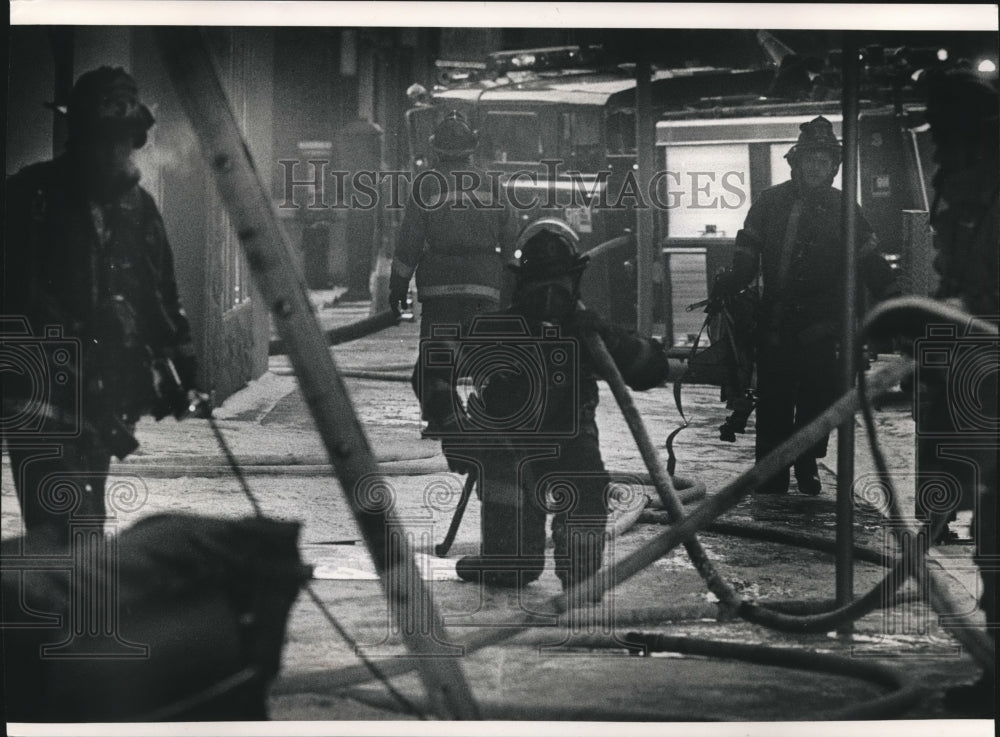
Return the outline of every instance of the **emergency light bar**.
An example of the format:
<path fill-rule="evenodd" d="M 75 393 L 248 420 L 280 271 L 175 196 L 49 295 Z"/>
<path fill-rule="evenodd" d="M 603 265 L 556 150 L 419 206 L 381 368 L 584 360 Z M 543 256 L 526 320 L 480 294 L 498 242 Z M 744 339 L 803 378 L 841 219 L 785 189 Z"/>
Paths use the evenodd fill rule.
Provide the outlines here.
<path fill-rule="evenodd" d="M 440 70 L 438 74 L 438 83 L 446 86 L 451 84 L 475 82 L 485 75 L 487 68 L 486 63 L 482 62 L 462 60 L 436 60 L 435 67 Z"/>
<path fill-rule="evenodd" d="M 473 61 L 461 60 L 436 60 L 435 67 L 442 69 L 450 69 L 472 71 L 472 70 L 483 71 L 487 69 L 486 63 Z"/>
<path fill-rule="evenodd" d="M 509 72 L 557 70 L 579 68 L 604 63 L 606 58 L 603 47 L 599 45 L 583 46 L 567 46 L 495 52 L 488 56 L 487 65 L 490 71 L 500 76 Z"/>

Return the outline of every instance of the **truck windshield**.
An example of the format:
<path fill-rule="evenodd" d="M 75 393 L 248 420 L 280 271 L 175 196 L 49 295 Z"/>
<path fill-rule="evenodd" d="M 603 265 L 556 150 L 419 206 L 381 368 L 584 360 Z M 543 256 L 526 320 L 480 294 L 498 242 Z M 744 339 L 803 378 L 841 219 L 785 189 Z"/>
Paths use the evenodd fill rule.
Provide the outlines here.
<path fill-rule="evenodd" d="M 560 130 L 559 153 L 567 169 L 585 172 L 595 172 L 602 168 L 604 163 L 604 149 L 601 137 L 601 117 L 599 112 L 594 110 L 560 113 Z"/>
<path fill-rule="evenodd" d="M 486 118 L 480 142 L 480 159 L 488 161 L 502 163 L 537 163 L 541 158 L 541 143 L 538 119 L 535 113 L 490 111 Z"/>

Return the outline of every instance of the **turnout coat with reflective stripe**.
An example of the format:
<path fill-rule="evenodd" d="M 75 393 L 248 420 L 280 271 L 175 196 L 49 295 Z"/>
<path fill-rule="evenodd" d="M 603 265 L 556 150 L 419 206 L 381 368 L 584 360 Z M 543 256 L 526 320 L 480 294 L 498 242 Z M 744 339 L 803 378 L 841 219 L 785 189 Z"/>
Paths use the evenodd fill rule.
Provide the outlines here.
<path fill-rule="evenodd" d="M 516 237 L 516 220 L 507 208 L 498 178 L 488 178 L 482 170 L 465 165 L 440 171 L 416 179 L 407 205 L 396 246 L 392 268 L 395 274 L 408 278 L 416 271 L 418 299 L 423 301 L 452 296 L 473 297 L 499 303 L 505 279 L 504 263 L 512 257 L 511 250 Z"/>

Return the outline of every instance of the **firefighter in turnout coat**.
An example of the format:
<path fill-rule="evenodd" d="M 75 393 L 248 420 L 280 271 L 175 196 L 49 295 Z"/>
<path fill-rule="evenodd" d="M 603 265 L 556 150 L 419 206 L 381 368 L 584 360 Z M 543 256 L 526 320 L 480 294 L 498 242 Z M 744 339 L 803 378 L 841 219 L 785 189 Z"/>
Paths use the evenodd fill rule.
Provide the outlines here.
<path fill-rule="evenodd" d="M 82 75 L 73 88 L 67 110 L 69 135 L 66 152 L 54 160 L 30 165 L 7 180 L 3 311 L 7 345 L 20 345 L 45 360 L 47 373 L 4 372 L 4 418 L 25 419 L 25 423 L 5 422 L 3 429 L 25 528 L 35 536 L 43 534 L 57 544 L 67 544 L 71 519 L 102 523 L 105 517 L 105 483 L 112 454 L 124 459 L 137 445 L 132 433 L 136 421 L 145 414 L 183 416 L 192 405 L 206 398 L 194 390 L 196 368 L 188 321 L 179 301 L 171 251 L 159 213 L 149 193 L 141 188 L 131 152 L 144 144 L 154 118 L 138 98 L 136 82 L 121 68 L 102 67 Z"/>
<path fill-rule="evenodd" d="M 763 283 L 756 339 L 757 385 L 756 457 L 758 461 L 797 430 L 815 418 L 838 397 L 840 388 L 838 352 L 844 285 L 841 191 L 831 186 L 841 160 L 841 147 L 828 120 L 821 116 L 801 125 L 799 139 L 786 155 L 791 167 L 791 179 L 761 192 L 752 205 L 742 229 L 737 233 L 733 268 L 720 277 L 719 287 L 734 294 L 760 274 Z M 856 248 L 860 274 L 872 294 L 879 300 L 899 293 L 890 267 L 878 249 L 878 239 L 858 208 Z M 816 460 L 826 454 L 827 438 L 794 461 L 795 475 L 800 493 L 816 495 L 822 492 Z M 784 493 L 788 491 L 790 472 L 786 469 L 757 493 Z"/>
<path fill-rule="evenodd" d="M 438 162 L 436 168 L 422 173 L 414 181 L 395 249 L 390 278 L 389 306 L 398 316 L 405 304 L 411 276 L 416 275 L 417 298 L 421 304 L 421 341 L 445 330 L 455 330 L 466 325 L 474 315 L 499 309 L 505 282 L 504 263 L 517 235 L 517 225 L 503 199 L 499 179 L 489 177 L 471 162 L 478 138 L 463 116 L 453 111 L 440 122 L 430 140 Z M 422 417 L 427 422 L 426 437 L 437 437 L 445 426 L 451 401 L 446 378 L 432 366 L 421 367 L 418 362 L 413 375 L 413 389 L 421 403 Z"/>
<path fill-rule="evenodd" d="M 1000 95 L 995 87 L 973 73 L 961 68 L 930 73 L 926 81 L 927 111 L 938 167 L 934 177 L 935 200 L 930 215 L 937 255 L 933 266 L 941 278 L 935 297 L 996 324 L 1000 319 Z M 982 580 L 980 606 L 986 616 L 986 627 L 995 644 L 999 624 L 997 608 L 997 494 L 1000 448 L 997 352 L 996 338 L 957 336 L 934 341 L 943 346 L 952 343 L 954 357 L 945 368 L 920 366 L 919 400 L 923 409 L 918 426 L 918 442 L 925 443 L 917 483 L 924 472 L 947 474 L 963 483 L 963 495 L 975 499 L 971 529 L 975 544 L 974 558 Z M 946 693 L 946 705 L 969 716 L 996 719 L 996 675 L 986 670 L 975 683 L 951 688 Z M 934 440 L 945 436 L 954 461 L 935 449 Z M 967 378 L 976 372 L 975 383 Z"/>
<path fill-rule="evenodd" d="M 611 325 L 579 304 L 580 279 L 589 259 L 577 252 L 578 238 L 570 227 L 560 220 L 546 219 L 530 224 L 518 239 L 519 261 L 510 265 L 517 279 L 510 308 L 478 319 L 465 337 L 452 374 L 453 386 L 469 375 L 475 392 L 450 421 L 464 430 L 441 441 L 451 469 L 478 474 L 481 480 L 482 520 L 481 554 L 460 558 L 456 568 L 461 579 L 517 588 L 538 579 L 545 565 L 546 515 L 551 512 L 556 572 L 565 587 L 590 577 L 602 564 L 608 507 L 609 476 L 601 458 L 596 413 L 598 402 L 597 370 L 581 336 L 592 331 L 601 336 L 628 385 L 637 390 L 653 388 L 668 378 L 669 367 L 662 343 Z"/>

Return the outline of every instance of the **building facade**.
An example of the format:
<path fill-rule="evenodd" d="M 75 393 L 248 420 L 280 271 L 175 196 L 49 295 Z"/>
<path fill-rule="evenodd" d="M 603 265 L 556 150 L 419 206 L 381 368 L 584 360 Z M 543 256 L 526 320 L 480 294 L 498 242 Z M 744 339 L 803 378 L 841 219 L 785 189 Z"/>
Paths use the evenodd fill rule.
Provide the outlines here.
<path fill-rule="evenodd" d="M 8 81 L 7 176 L 27 165 L 62 153 L 66 135 L 65 122 L 51 107 L 65 104 L 77 76 L 102 65 L 122 66 L 137 79 L 143 99 L 157 119 L 146 146 L 137 153 L 143 185 L 152 194 L 162 213 L 174 253 L 179 290 L 192 324 L 204 386 L 220 402 L 266 371 L 270 324 L 268 310 L 258 297 L 227 213 L 218 196 L 194 132 L 183 111 L 158 53 L 152 28 L 117 26 L 58 27 L 19 26 L 11 28 Z M 304 266 L 303 228 L 317 219 L 316 213 L 281 207 L 286 195 L 285 173 L 292 162 L 294 178 L 303 179 L 304 154 L 313 143 L 325 144 L 331 169 L 376 168 L 405 161 L 405 141 L 395 134 L 407 105 L 405 87 L 431 70 L 438 51 L 436 31 L 309 28 L 210 28 L 205 32 L 218 63 L 219 75 L 265 187 L 271 192 L 288 241 Z M 359 233 L 370 241 L 385 235 L 363 223 L 352 223 L 342 210 L 323 214 L 329 222 L 323 251 L 330 284 L 346 282 L 350 256 L 347 237 Z M 356 144 L 358 128 L 377 134 L 361 157 Z M 377 249 L 375 242 L 360 242 L 354 247 L 371 262 Z"/>

